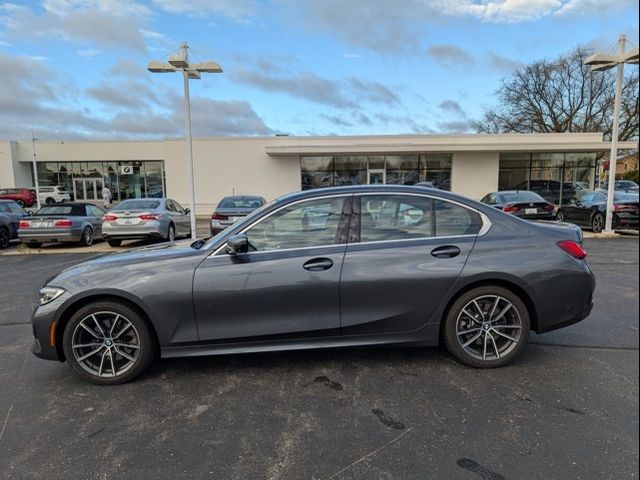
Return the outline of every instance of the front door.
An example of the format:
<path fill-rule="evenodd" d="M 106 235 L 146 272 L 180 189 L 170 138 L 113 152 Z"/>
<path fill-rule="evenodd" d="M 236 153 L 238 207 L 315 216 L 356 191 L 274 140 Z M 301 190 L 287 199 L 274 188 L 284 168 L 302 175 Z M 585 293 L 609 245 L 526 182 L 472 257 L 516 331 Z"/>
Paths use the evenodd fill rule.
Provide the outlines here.
<path fill-rule="evenodd" d="M 349 243 L 344 260 L 340 294 L 341 300 L 342 331 L 343 335 L 408 331 L 423 327 L 438 308 L 460 274 L 468 256 L 472 249 L 482 222 L 480 215 L 459 205 L 423 196 L 394 194 L 390 195 L 366 195 L 354 198 L 353 206 L 355 213 L 349 235 Z"/>
<path fill-rule="evenodd" d="M 386 173 L 385 169 L 369 169 L 368 172 L 368 184 L 373 185 L 380 185 L 386 183 Z"/>
<path fill-rule="evenodd" d="M 278 209 L 259 220 L 245 231 L 251 245 L 248 253 L 229 255 L 222 250 L 201 263 L 196 270 L 194 279 L 193 298 L 201 341 L 260 338 L 294 334 L 307 336 L 339 334 L 340 321 L 339 300 L 339 288 L 340 274 L 345 253 L 351 194 L 304 201 Z"/>

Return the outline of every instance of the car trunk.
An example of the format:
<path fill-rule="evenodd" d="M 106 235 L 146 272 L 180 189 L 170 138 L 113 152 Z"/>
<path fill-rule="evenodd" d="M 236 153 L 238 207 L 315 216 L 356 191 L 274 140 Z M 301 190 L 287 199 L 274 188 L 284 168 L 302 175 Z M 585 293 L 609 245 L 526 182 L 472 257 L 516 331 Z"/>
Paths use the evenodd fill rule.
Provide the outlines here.
<path fill-rule="evenodd" d="M 253 212 L 256 209 L 252 208 L 217 208 L 212 219 L 218 220 L 222 224 L 226 225 L 230 225 Z"/>
<path fill-rule="evenodd" d="M 159 213 L 149 209 L 134 209 L 136 210 L 116 211 L 110 211 L 107 215 L 112 215 L 117 218 L 113 221 L 109 221 L 110 224 L 119 226 L 138 225 L 144 224 L 148 221 L 157 221 L 161 217 Z M 157 218 L 151 218 L 145 219 L 140 217 L 143 215 L 151 215 L 159 217 Z"/>
<path fill-rule="evenodd" d="M 543 202 L 532 203 L 530 202 L 523 202 L 521 203 L 512 203 L 507 205 L 503 210 L 507 212 L 523 218 L 529 218 L 552 217 L 554 212 L 549 203 Z"/>

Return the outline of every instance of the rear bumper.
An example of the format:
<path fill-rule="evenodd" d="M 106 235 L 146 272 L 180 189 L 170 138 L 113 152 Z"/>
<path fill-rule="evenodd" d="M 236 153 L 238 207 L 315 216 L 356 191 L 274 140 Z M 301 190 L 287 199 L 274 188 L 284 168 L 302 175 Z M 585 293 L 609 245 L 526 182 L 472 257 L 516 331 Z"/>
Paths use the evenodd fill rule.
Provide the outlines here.
<path fill-rule="evenodd" d="M 127 226 L 111 225 L 103 221 L 102 238 L 106 240 L 113 239 L 120 239 L 124 240 L 131 239 L 160 238 L 165 238 L 168 232 L 163 230 L 161 222 L 147 222 L 143 225 L 133 225 Z"/>
<path fill-rule="evenodd" d="M 613 220 L 614 226 L 625 227 L 627 228 L 632 227 L 638 227 L 639 223 L 639 216 L 637 215 L 621 213 L 622 214 L 614 214 Z"/>
<path fill-rule="evenodd" d="M 22 243 L 46 243 L 69 242 L 79 242 L 82 237 L 82 229 L 62 230 L 55 230 L 36 232 L 30 232 L 22 229 L 18 231 L 18 237 Z"/>

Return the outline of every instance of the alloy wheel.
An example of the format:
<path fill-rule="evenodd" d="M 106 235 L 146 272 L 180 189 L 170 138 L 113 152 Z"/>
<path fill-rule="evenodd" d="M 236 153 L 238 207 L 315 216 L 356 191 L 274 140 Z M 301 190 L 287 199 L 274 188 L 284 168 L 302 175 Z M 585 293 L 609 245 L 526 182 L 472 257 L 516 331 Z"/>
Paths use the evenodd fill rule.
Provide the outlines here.
<path fill-rule="evenodd" d="M 83 236 L 84 234 L 84 245 L 88 246 L 92 245 L 93 241 L 93 236 L 92 231 L 88 228 L 87 227 L 84 231 Z"/>
<path fill-rule="evenodd" d="M 592 224 L 592 228 L 594 232 L 599 233 L 603 230 L 603 219 L 602 215 L 598 214 L 596 214 L 593 219 Z"/>
<path fill-rule="evenodd" d="M 78 364 L 89 374 L 99 377 L 116 377 L 122 375 L 133 367 L 139 359 L 141 345 L 139 333 L 131 321 L 122 315 L 111 311 L 100 311 L 88 315 L 80 321 L 73 332 L 71 345 L 74 357 Z"/>
<path fill-rule="evenodd" d="M 9 235 L 8 231 L 4 228 L 0 228 L 0 249 L 8 248 L 9 244 Z"/>
<path fill-rule="evenodd" d="M 522 332 L 522 320 L 516 307 L 509 300 L 497 295 L 484 295 L 475 298 L 467 303 L 460 312 L 456 321 L 456 337 L 459 344 L 466 353 L 479 360 L 498 360 L 513 351 L 519 344 Z"/>

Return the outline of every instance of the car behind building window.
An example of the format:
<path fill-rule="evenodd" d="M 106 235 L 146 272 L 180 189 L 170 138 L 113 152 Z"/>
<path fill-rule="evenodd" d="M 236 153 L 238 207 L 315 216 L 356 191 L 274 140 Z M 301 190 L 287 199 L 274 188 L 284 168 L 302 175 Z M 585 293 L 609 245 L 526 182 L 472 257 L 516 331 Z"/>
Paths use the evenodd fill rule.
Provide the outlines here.
<path fill-rule="evenodd" d="M 267 251 L 329 245 L 337 243 L 337 232 L 344 202 L 344 197 L 315 200 L 301 203 L 284 208 L 271 215 L 250 228 L 247 232 L 252 251 Z"/>

